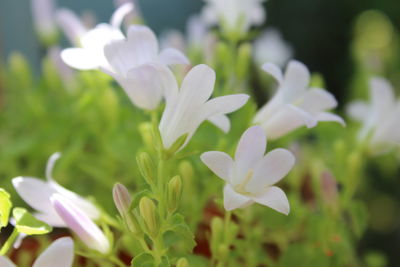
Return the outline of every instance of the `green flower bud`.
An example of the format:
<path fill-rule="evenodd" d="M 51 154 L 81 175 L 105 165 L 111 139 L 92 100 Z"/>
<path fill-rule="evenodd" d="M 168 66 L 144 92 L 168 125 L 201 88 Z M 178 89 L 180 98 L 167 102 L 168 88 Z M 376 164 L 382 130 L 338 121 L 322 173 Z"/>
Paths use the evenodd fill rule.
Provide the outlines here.
<path fill-rule="evenodd" d="M 187 259 L 185 258 L 180 258 L 177 262 L 176 267 L 189 267 L 189 263 Z"/>
<path fill-rule="evenodd" d="M 180 177 L 181 176 L 175 176 L 169 181 L 167 190 L 167 204 L 168 210 L 171 214 L 172 213 L 178 208 L 181 197 L 182 191 L 182 181 Z"/>
<path fill-rule="evenodd" d="M 144 178 L 148 184 L 154 184 L 154 183 L 156 176 L 155 169 L 156 169 L 154 164 L 149 154 L 145 152 L 141 152 L 137 158 L 137 163 L 141 174 Z"/>
<path fill-rule="evenodd" d="M 143 141 L 146 145 L 146 146 L 151 148 L 154 145 L 153 130 L 152 124 L 148 122 L 144 122 L 139 125 L 139 131 L 141 135 Z"/>
<path fill-rule="evenodd" d="M 194 176 L 194 171 L 192 165 L 189 161 L 182 161 L 179 165 L 179 172 L 185 181 L 187 180 L 191 180 Z"/>
<path fill-rule="evenodd" d="M 224 237 L 224 225 L 223 220 L 219 217 L 213 217 L 211 223 L 211 243 L 210 245 L 212 253 L 216 255 L 218 254 L 218 248 L 221 243 L 223 243 Z"/>
<path fill-rule="evenodd" d="M 226 244 L 220 244 L 218 247 L 218 258 L 223 260 L 226 259 L 229 254 L 229 249 Z"/>
<path fill-rule="evenodd" d="M 148 234 L 153 238 L 157 236 L 159 231 L 159 223 L 157 217 L 156 211 L 156 207 L 153 201 L 149 198 L 145 196 L 145 197 L 141 198 L 141 199 L 139 203 L 139 207 L 140 213 L 146 225 Z"/>
<path fill-rule="evenodd" d="M 248 78 L 248 74 L 250 67 L 252 49 L 250 44 L 248 43 L 244 43 L 239 46 L 238 51 L 238 56 L 236 64 L 236 72 L 239 79 L 242 80 L 246 79 L 247 76 Z"/>

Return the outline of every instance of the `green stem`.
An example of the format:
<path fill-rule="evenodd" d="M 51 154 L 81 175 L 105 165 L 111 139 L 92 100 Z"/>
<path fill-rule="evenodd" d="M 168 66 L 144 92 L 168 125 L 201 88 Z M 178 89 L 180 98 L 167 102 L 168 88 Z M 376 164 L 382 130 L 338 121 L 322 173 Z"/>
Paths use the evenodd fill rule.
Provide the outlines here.
<path fill-rule="evenodd" d="M 14 228 L 13 231 L 7 240 L 4 244 L 0 251 L 0 255 L 5 255 L 9 250 L 11 248 L 15 241 L 18 236 L 19 232 L 18 234 L 17 228 Z"/>

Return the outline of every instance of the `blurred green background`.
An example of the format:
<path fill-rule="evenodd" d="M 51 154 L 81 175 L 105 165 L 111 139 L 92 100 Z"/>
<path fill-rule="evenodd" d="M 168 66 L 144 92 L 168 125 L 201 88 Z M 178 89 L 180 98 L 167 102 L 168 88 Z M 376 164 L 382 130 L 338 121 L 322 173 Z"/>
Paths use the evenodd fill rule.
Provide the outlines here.
<path fill-rule="evenodd" d="M 387 15 L 387 19 L 394 25 L 394 31 L 398 33 L 400 26 L 400 0 L 394 0 L 278 0 L 269 0 L 265 5 L 268 11 L 266 26 L 273 26 L 281 30 L 285 39 L 293 45 L 295 52 L 295 58 L 304 62 L 311 70 L 320 72 L 326 80 L 327 88 L 335 94 L 340 103 L 348 99 L 348 95 L 356 69 L 356 65 L 352 51 L 355 19 L 365 10 L 376 9 Z M 29 58 L 35 72 L 39 74 L 40 50 L 31 24 L 30 0 L 0 0 L 0 58 L 4 61 L 12 51 L 20 51 Z M 139 2 L 146 22 L 158 33 L 171 28 L 184 29 L 186 20 L 188 16 L 199 11 L 202 5 L 202 0 L 140 0 Z M 389 258 L 390 266 L 400 266 L 399 254 L 400 248 L 400 222 L 397 218 L 394 225 L 372 225 L 364 236 L 359 248 L 360 252 L 367 250 L 373 250 L 384 251 Z M 376 172 L 375 166 L 370 166 L 370 174 L 367 182 L 370 187 L 375 189 L 376 197 L 372 196 L 370 206 L 372 211 L 377 207 L 387 206 L 383 196 L 387 195 L 397 200 L 397 204 L 391 206 L 385 211 L 376 210 L 377 214 L 369 214 L 373 216 L 392 216 L 388 213 L 400 214 L 399 206 L 400 194 L 400 173 L 398 163 L 396 167 L 398 175 L 392 179 L 380 179 L 374 176 Z M 57 5 L 73 9 L 80 13 L 91 10 L 99 21 L 108 21 L 114 9 L 112 0 L 83 1 L 79 0 L 60 0 Z M 388 74 L 398 79 L 396 75 L 400 69 L 400 57 L 395 52 L 392 66 L 397 72 Z M 10 177 L 0 177 L 4 179 Z"/>

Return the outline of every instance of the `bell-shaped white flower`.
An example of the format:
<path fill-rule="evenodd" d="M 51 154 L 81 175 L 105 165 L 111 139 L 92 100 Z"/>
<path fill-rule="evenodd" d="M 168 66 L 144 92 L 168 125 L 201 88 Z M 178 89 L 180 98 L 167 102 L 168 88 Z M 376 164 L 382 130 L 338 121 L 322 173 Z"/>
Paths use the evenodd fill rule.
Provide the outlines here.
<path fill-rule="evenodd" d="M 367 138 L 371 149 L 374 154 L 379 154 L 396 145 L 400 144 L 400 100 L 396 100 L 395 94 L 393 88 L 389 82 L 382 78 L 375 77 L 370 80 L 370 88 L 371 102 L 367 103 L 362 101 L 355 101 L 348 106 L 348 114 L 353 118 L 362 122 L 363 123 L 363 127 L 360 132 L 359 139 L 363 141 Z"/>
<path fill-rule="evenodd" d="M 205 22 L 209 25 L 215 25 L 219 23 L 227 30 L 230 31 L 237 30 L 241 32 L 245 32 L 253 25 L 260 25 L 264 22 L 266 17 L 266 13 L 264 9 L 262 3 L 266 0 L 245 0 L 247 1 L 239 0 L 205 0 L 206 4 L 202 11 L 202 16 Z"/>
<path fill-rule="evenodd" d="M 87 70 L 96 69 L 100 67 L 108 68 L 109 66 L 104 54 L 104 46 L 113 40 L 120 40 L 124 39 L 124 36 L 120 29 L 120 27 L 124 17 L 133 10 L 133 3 L 126 3 L 118 8 L 114 13 L 111 19 L 110 24 L 102 23 L 98 25 L 93 29 L 87 30 L 75 15 L 69 11 L 61 10 L 57 15 L 59 23 L 66 33 L 67 36 L 75 43 L 78 41 L 81 47 L 69 48 L 63 50 L 61 56 L 65 63 L 74 68 L 82 70 Z"/>
<path fill-rule="evenodd" d="M 179 51 L 172 48 L 165 49 L 159 52 L 158 41 L 151 29 L 146 26 L 138 25 L 131 25 L 128 30 L 127 39 L 112 41 L 104 47 L 104 53 L 109 66 L 101 69 L 115 78 L 124 89 L 127 94 L 135 105 L 141 108 L 151 110 L 156 108 L 160 102 L 163 96 L 162 85 L 157 83 L 162 80 L 158 78 L 159 70 L 156 66 L 164 66 L 174 64 L 189 64 L 188 58 Z"/>
<path fill-rule="evenodd" d="M 257 63 L 262 64 L 266 62 L 270 62 L 276 64 L 281 67 L 285 65 L 293 56 L 293 50 L 291 46 L 282 38 L 282 34 L 277 29 L 271 28 L 266 30 L 258 37 L 254 43 L 254 58 Z"/>
<path fill-rule="evenodd" d="M 104 254 L 108 253 L 110 250 L 110 244 L 106 236 L 94 222 L 90 219 L 88 215 L 69 199 L 60 194 L 56 193 L 51 196 L 50 200 L 52 205 L 58 214 L 63 220 L 66 224 L 82 241 L 86 245 L 90 248 L 98 251 Z"/>
<path fill-rule="evenodd" d="M 35 215 L 37 218 L 55 227 L 66 227 L 65 223 L 56 212 L 51 203 L 50 198 L 53 194 L 57 193 L 68 199 L 86 213 L 91 219 L 98 219 L 100 216 L 100 211 L 92 203 L 73 192 L 63 187 L 54 181 L 51 174 L 56 160 L 60 157 L 60 153 L 54 153 L 48 160 L 46 171 L 47 182 L 37 178 L 27 177 L 18 177 L 11 180 L 17 192 L 25 202 L 37 211 Z"/>
<path fill-rule="evenodd" d="M 56 240 L 40 254 L 31 267 L 55 267 L 53 266 L 62 267 L 71 267 L 73 263 L 74 255 L 74 245 L 73 240 L 69 237 L 63 237 Z M 0 256 L 0 267 L 18 267 L 7 258 L 3 256 Z"/>
<path fill-rule="evenodd" d="M 268 62 L 262 66 L 263 70 L 273 76 L 278 82 L 278 88 L 273 98 L 258 111 L 253 121 L 262 126 L 270 139 L 276 139 L 304 125 L 310 128 L 316 126 L 319 121 L 332 121 L 337 122 L 343 125 L 345 124 L 342 118 L 334 114 L 325 111 L 337 107 L 337 102 L 335 98 L 332 94 L 325 90 L 317 88 L 309 88 L 310 78 L 310 73 L 306 66 L 300 62 L 296 61 L 290 61 L 286 70 L 285 75 L 283 75 L 280 68 L 274 64 Z"/>
<path fill-rule="evenodd" d="M 231 123 L 225 114 L 235 111 L 244 105 L 247 101 L 249 96 L 245 94 L 240 94 L 217 97 L 210 100 L 209 99 L 214 89 L 215 79 L 215 71 L 206 65 L 197 65 L 191 69 L 184 79 L 179 90 L 176 80 L 171 72 L 165 84 L 168 84 L 165 89 L 166 95 L 166 106 L 159 125 L 160 134 L 163 142 L 164 148 L 168 149 L 182 136 L 187 135 L 186 141 L 181 148 L 185 146 L 203 121 L 209 120 L 223 130 L 228 131 Z"/>
<path fill-rule="evenodd" d="M 243 208 L 255 202 L 269 207 L 277 211 L 287 215 L 290 209 L 288 200 L 284 192 L 278 187 L 273 185 L 285 177 L 294 165 L 295 159 L 292 153 L 287 150 L 278 148 L 264 155 L 266 148 L 267 141 L 266 136 L 263 130 L 260 126 L 253 126 L 244 132 L 237 147 L 234 161 L 228 154 L 217 151 L 212 151 L 206 152 L 201 155 L 201 159 L 206 166 L 226 182 L 224 189 L 224 206 L 226 210 L 233 210 L 239 208 Z"/>

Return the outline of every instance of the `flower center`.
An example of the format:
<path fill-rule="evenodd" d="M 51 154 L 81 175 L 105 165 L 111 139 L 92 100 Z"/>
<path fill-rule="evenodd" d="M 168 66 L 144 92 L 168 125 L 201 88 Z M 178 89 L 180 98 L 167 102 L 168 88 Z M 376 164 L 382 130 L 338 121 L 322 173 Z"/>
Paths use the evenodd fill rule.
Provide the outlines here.
<path fill-rule="evenodd" d="M 251 195 L 251 193 L 246 190 L 246 187 L 252 178 L 254 173 L 254 171 L 252 169 L 247 172 L 247 173 L 244 180 L 239 184 L 234 187 L 234 190 L 238 193 L 242 194 L 243 195 Z"/>

